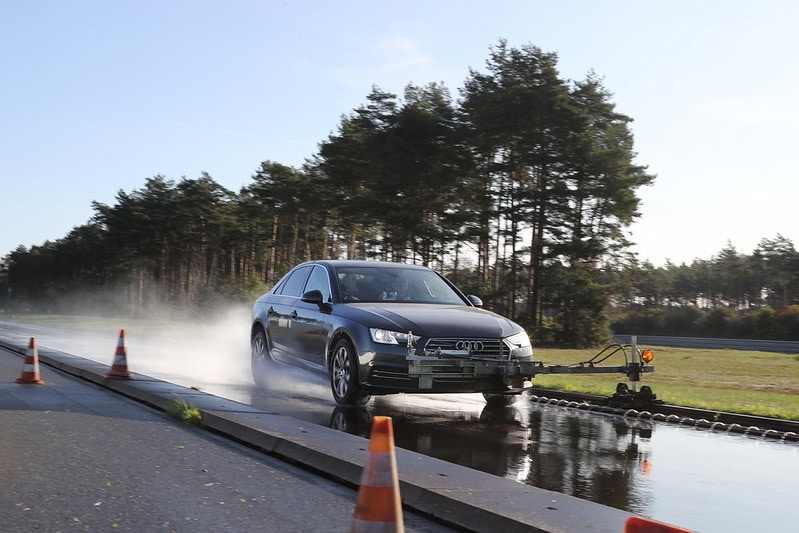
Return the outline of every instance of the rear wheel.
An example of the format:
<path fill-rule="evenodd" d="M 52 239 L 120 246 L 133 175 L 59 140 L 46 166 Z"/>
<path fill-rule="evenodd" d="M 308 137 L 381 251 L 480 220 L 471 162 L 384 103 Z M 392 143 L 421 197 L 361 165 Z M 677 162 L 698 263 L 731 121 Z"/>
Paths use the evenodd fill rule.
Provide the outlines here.
<path fill-rule="evenodd" d="M 253 380 L 258 386 L 265 387 L 267 384 L 268 370 L 268 366 L 271 361 L 269 353 L 267 337 L 264 330 L 260 329 L 252 336 L 251 343 L 251 365 Z"/>
<path fill-rule="evenodd" d="M 365 405 L 371 397 L 363 392 L 359 378 L 357 360 L 354 348 L 348 339 L 339 339 L 336 343 L 332 355 L 330 365 L 330 377 L 331 389 L 335 400 L 339 405 L 356 406 Z"/>

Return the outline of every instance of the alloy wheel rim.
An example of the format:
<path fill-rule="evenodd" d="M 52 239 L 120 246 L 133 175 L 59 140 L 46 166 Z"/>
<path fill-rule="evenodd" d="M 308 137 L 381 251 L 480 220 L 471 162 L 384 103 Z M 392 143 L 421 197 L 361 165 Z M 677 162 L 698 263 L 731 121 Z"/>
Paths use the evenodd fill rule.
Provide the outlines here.
<path fill-rule="evenodd" d="M 265 344 L 261 336 L 259 336 L 254 340 L 253 345 L 252 355 L 255 360 L 260 361 L 264 359 L 265 355 Z"/>
<path fill-rule="evenodd" d="M 335 388 L 338 395 L 343 398 L 347 391 L 347 381 L 349 370 L 349 363 L 347 357 L 347 351 L 343 348 L 339 348 L 336 352 L 334 359 L 333 371 Z"/>

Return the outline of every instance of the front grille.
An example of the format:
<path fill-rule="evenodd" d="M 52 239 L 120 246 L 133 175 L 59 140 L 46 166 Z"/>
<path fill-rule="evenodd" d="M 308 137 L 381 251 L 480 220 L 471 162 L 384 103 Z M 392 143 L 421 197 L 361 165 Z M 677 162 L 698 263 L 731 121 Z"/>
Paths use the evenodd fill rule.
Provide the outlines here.
<path fill-rule="evenodd" d="M 506 359 L 509 353 L 501 339 L 491 338 L 433 338 L 428 341 L 424 348 L 424 354 L 429 355 L 471 357 L 501 359 Z"/>

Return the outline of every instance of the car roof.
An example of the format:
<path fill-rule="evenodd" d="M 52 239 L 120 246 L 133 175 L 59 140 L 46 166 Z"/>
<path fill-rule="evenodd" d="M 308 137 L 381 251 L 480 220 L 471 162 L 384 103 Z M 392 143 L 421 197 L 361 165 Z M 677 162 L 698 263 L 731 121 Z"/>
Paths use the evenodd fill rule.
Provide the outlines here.
<path fill-rule="evenodd" d="M 317 260 L 304 263 L 305 264 L 317 264 L 328 265 L 334 268 L 343 267 L 369 267 L 392 268 L 410 268 L 424 270 L 432 270 L 427 267 L 420 265 L 409 264 L 397 262 L 361 260 Z"/>

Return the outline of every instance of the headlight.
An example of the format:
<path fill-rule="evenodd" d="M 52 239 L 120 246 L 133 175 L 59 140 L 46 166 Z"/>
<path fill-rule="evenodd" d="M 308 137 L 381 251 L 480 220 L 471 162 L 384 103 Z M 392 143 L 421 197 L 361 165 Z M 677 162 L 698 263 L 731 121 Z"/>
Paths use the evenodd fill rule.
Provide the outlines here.
<path fill-rule="evenodd" d="M 374 342 L 382 344 L 403 345 L 407 345 L 408 341 L 408 333 L 397 332 L 393 331 L 375 328 L 370 328 L 370 332 L 373 343 Z M 415 344 L 419 340 L 420 336 L 413 336 L 413 343 Z"/>
<path fill-rule="evenodd" d="M 505 338 L 505 342 L 510 348 L 510 358 L 525 357 L 532 355 L 532 345 L 528 335 L 524 330 Z"/>

